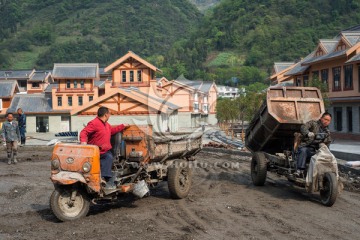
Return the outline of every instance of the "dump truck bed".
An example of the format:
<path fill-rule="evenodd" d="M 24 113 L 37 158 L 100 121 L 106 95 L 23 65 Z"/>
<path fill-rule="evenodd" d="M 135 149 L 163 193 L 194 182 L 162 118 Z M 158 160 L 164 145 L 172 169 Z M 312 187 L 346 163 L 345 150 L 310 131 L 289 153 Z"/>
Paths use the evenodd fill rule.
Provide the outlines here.
<path fill-rule="evenodd" d="M 266 99 L 261 107 L 250 123 L 246 133 L 246 146 L 251 152 L 262 151 L 272 153 L 282 152 L 284 150 L 291 150 L 294 140 L 294 133 L 300 131 L 301 125 L 311 120 L 318 120 L 325 110 L 321 93 L 317 88 L 311 87 L 270 87 L 267 91 Z"/>
<path fill-rule="evenodd" d="M 140 126 L 132 125 L 130 128 L 125 130 L 122 137 L 126 144 L 126 158 L 131 157 L 131 152 L 141 152 L 144 161 L 149 163 L 154 162 L 160 162 L 168 160 L 186 158 L 196 155 L 202 148 L 202 132 L 194 133 L 158 133 L 152 132 L 152 126 Z"/>
<path fill-rule="evenodd" d="M 153 135 L 154 146 L 151 150 L 152 154 L 151 157 L 151 161 L 160 161 L 173 159 L 180 158 L 190 157 L 196 155 L 202 148 L 202 132 L 196 133 L 185 133 L 174 135 L 167 134 L 167 135 Z"/>

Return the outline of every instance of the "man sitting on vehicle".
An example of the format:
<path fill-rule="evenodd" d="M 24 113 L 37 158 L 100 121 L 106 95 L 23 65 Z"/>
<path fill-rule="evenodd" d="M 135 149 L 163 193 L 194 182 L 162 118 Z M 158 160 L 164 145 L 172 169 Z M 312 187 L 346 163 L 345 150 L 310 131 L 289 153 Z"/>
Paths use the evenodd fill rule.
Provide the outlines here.
<path fill-rule="evenodd" d="M 109 181 L 112 177 L 112 172 L 113 156 L 111 151 L 112 147 L 111 142 L 111 135 L 118 133 L 129 127 L 128 125 L 121 124 L 113 128 L 108 122 L 110 115 L 110 110 L 106 107 L 100 107 L 97 112 L 97 117 L 88 123 L 86 127 L 80 132 L 80 140 L 81 144 L 87 144 L 97 145 L 100 150 L 100 159 L 101 177 L 106 183 L 105 189 L 116 189 Z"/>
<path fill-rule="evenodd" d="M 320 147 L 324 144 L 329 147 L 331 142 L 330 132 L 328 128 L 332 117 L 330 113 L 325 112 L 319 120 L 317 121 L 312 120 L 302 125 L 300 131 L 302 136 L 300 145 L 298 151 L 297 166 L 296 177 L 304 177 L 304 171 L 306 167 L 306 160 L 312 157 Z"/>

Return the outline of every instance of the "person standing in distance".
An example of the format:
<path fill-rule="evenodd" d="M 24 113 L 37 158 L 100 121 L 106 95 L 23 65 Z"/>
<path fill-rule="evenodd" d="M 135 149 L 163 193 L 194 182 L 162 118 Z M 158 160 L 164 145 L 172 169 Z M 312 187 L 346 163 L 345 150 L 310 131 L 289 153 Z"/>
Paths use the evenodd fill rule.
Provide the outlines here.
<path fill-rule="evenodd" d="M 17 162 L 17 153 L 18 141 L 20 141 L 20 133 L 19 129 L 18 124 L 17 122 L 13 121 L 14 118 L 12 113 L 7 113 L 6 115 L 7 121 L 4 122 L 2 128 L 2 137 L 4 142 L 6 142 L 7 154 L 8 162 L 9 166 L 11 163 L 16 164 Z"/>
<path fill-rule="evenodd" d="M 111 135 L 113 135 L 124 130 L 129 127 L 129 125 L 121 124 L 117 126 L 113 127 L 108 123 L 110 116 L 110 110 L 106 107 L 100 107 L 97 112 L 97 117 L 88 123 L 86 127 L 80 132 L 80 140 L 81 144 L 88 144 L 97 145 L 100 150 L 100 161 L 101 177 L 106 183 L 105 189 L 112 189 L 116 188 L 108 182 L 112 176 L 112 172 L 113 156 L 111 151 L 112 147 L 111 142 Z"/>
<path fill-rule="evenodd" d="M 21 146 L 25 145 L 26 139 L 25 132 L 26 134 L 26 116 L 21 108 L 19 108 L 17 109 L 18 117 L 18 122 L 19 128 L 21 139 Z"/>

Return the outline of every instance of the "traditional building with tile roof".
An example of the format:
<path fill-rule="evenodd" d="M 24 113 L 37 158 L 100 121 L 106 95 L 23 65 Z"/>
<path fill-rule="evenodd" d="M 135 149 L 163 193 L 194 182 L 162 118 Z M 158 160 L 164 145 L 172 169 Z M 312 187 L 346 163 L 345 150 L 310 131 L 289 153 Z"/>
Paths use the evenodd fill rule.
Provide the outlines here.
<path fill-rule="evenodd" d="M 47 86 L 53 82 L 51 75 L 51 73 L 46 71 L 34 71 L 30 76 L 28 80 L 27 81 L 27 89 L 26 87 L 27 93 L 43 93 L 47 87 Z"/>
<path fill-rule="evenodd" d="M 327 85 L 328 91 L 327 95 L 331 104 L 328 110 L 333 116 L 333 120 L 330 126 L 331 130 L 341 137 L 354 137 L 354 133 L 360 139 L 360 74 L 360 25 L 342 31 L 332 39 L 320 39 L 318 44 L 315 50 L 303 59 L 291 66 L 283 72 L 274 74 L 270 79 L 273 81 L 273 84 L 277 84 L 284 80 L 292 82 L 295 86 L 307 86 L 311 80 L 317 79 L 323 82 Z"/>
<path fill-rule="evenodd" d="M 216 106 L 218 90 L 214 82 L 198 81 L 188 80 L 182 75 L 175 80 L 169 81 L 163 81 L 161 88 L 162 97 L 173 103 L 177 104 L 181 107 L 179 110 L 179 127 L 198 127 L 202 124 L 217 124 L 216 113 Z"/>
<path fill-rule="evenodd" d="M 19 88 L 16 80 L 5 80 L 4 81 L 0 81 L 0 118 L 3 122 L 5 119 L 5 115 L 9 108 L 13 99 L 16 93 L 19 93 Z"/>
<path fill-rule="evenodd" d="M 92 119 L 96 116 L 97 109 L 101 106 L 107 106 L 113 116 L 110 119 L 110 123 L 115 124 L 123 123 L 136 124 L 152 124 L 155 131 L 166 131 L 177 132 L 179 128 L 198 127 L 201 122 L 216 123 L 215 110 L 217 90 L 213 82 L 191 81 L 184 78 L 170 81 L 165 78 L 156 79 L 156 75 L 162 71 L 134 53 L 130 51 L 105 68 L 99 68 L 98 63 L 55 63 L 52 71 L 34 71 L 28 72 L 27 87 L 28 93 L 14 95 L 8 112 L 21 107 L 27 116 L 27 132 L 48 132 L 79 131 Z"/>
<path fill-rule="evenodd" d="M 16 80 L 18 84 L 20 93 L 21 92 L 26 92 L 27 90 L 27 82 L 32 74 L 35 72 L 35 69 L 31 69 L 33 70 L 10 70 L 0 71 L 0 81 L 7 80 Z"/>

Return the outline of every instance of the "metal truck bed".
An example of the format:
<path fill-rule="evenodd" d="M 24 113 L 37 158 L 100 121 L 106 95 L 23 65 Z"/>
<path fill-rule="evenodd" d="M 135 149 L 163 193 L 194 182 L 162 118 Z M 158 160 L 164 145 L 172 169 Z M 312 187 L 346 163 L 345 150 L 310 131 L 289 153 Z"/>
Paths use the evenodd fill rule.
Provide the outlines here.
<path fill-rule="evenodd" d="M 325 110 L 321 93 L 317 88 L 311 87 L 270 87 L 267 91 L 266 99 L 261 107 L 250 123 L 245 135 L 246 146 L 251 152 L 263 151 L 272 154 L 286 150 L 291 150 L 294 142 L 294 133 L 299 131 L 302 124 L 310 120 L 317 120 Z"/>
<path fill-rule="evenodd" d="M 127 159 L 139 159 L 136 161 L 143 161 L 148 163 L 155 162 L 162 162 L 167 160 L 187 158 L 196 155 L 202 148 L 202 132 L 194 133 L 183 133 L 179 134 L 167 133 L 152 133 L 152 126 L 140 126 L 132 125 L 128 130 L 127 128 L 117 142 L 125 142 L 125 149 L 117 148 L 114 149 L 119 149 L 119 154 Z"/>

